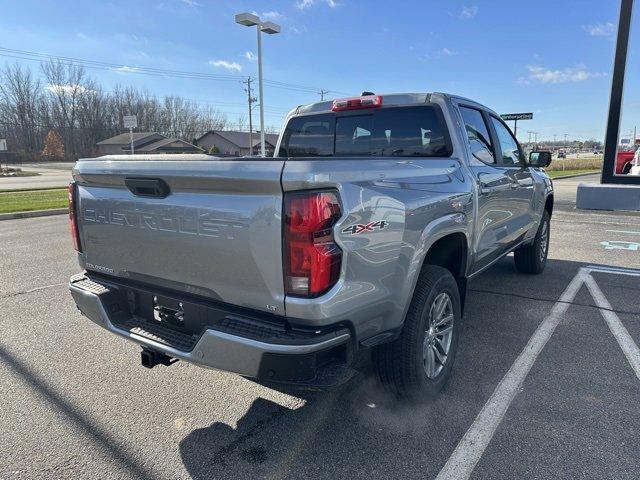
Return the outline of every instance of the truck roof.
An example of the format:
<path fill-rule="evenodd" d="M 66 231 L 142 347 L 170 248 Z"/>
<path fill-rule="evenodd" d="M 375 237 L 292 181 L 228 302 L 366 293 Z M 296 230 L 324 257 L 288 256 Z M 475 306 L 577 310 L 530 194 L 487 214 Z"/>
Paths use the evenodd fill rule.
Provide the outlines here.
<path fill-rule="evenodd" d="M 382 106 L 396 105 L 405 105 L 420 104 L 429 102 L 433 96 L 438 96 L 442 98 L 455 99 L 464 103 L 471 104 L 490 111 L 487 107 L 477 102 L 467 98 L 452 94 L 437 92 L 430 92 L 386 93 L 379 94 L 377 93 L 363 92 L 363 95 L 356 95 L 348 98 L 354 98 L 367 95 L 378 95 L 383 97 L 383 101 Z M 291 111 L 288 116 L 315 113 L 323 113 L 332 112 L 333 98 L 332 100 L 303 105 L 298 106 Z"/>

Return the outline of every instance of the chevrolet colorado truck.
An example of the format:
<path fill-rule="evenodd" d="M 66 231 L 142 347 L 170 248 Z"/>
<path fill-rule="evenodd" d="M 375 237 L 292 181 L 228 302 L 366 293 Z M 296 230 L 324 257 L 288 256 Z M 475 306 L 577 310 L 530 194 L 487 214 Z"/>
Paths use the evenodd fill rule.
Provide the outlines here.
<path fill-rule="evenodd" d="M 467 281 L 513 251 L 517 270 L 534 275 L 546 268 L 554 187 L 543 169 L 551 161 L 549 152 L 532 152 L 527 160 L 516 138 L 495 112 L 471 100 L 441 93 L 375 95 L 365 91 L 361 96 L 297 107 L 288 114 L 273 157 L 223 159 L 205 155 L 118 155 L 77 161 L 69 191 L 71 236 L 83 271 L 71 278 L 69 288 L 80 312 L 101 327 L 142 346 L 142 364 L 147 367 L 183 360 L 205 367 L 227 371 L 268 384 L 323 385 L 337 381 L 367 349 L 382 383 L 399 396 L 434 397 L 450 377 L 460 335 Z"/>

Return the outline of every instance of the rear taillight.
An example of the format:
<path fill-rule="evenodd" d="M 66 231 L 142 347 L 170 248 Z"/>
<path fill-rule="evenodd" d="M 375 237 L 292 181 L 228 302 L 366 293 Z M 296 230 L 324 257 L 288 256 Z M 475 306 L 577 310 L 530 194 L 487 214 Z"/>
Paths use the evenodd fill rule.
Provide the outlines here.
<path fill-rule="evenodd" d="M 340 111 L 361 109 L 374 108 L 382 106 L 382 96 L 378 95 L 366 95 L 368 96 L 352 97 L 353 98 L 338 99 L 334 100 L 332 106 L 332 111 Z"/>
<path fill-rule="evenodd" d="M 334 240 L 332 228 L 342 215 L 337 193 L 330 191 L 302 192 L 285 194 L 284 207 L 285 232 L 284 237 L 285 288 L 286 294 L 309 297 L 315 297 L 324 293 L 336 283 L 340 274 L 342 252 Z"/>
<path fill-rule="evenodd" d="M 75 182 L 70 182 L 68 188 L 69 219 L 70 231 L 72 239 L 74 249 L 79 252 L 81 252 L 81 246 L 78 225 L 76 207 L 77 209 L 77 186 Z"/>

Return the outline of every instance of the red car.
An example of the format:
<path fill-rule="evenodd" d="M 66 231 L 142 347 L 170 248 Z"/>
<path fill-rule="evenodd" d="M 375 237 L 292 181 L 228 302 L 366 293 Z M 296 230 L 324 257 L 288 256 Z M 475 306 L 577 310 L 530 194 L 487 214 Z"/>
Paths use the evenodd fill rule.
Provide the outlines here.
<path fill-rule="evenodd" d="M 624 151 L 617 153 L 615 169 L 615 174 L 628 174 L 631 169 L 633 165 L 634 151 Z"/>

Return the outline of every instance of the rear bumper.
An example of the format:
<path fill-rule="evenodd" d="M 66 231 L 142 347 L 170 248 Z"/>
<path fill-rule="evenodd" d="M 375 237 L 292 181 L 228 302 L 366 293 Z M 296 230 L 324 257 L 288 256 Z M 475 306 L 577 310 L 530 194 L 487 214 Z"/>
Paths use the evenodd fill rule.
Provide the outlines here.
<path fill-rule="evenodd" d="M 211 326 L 198 335 L 184 335 L 173 330 L 138 319 L 128 313 L 123 292 L 112 284 L 87 278 L 83 273 L 70 278 L 69 289 L 79 310 L 93 322 L 111 332 L 128 339 L 146 348 L 161 352 L 171 357 L 187 361 L 201 366 L 235 373 L 245 376 L 262 380 L 301 382 L 312 380 L 324 362 L 340 349 L 344 350 L 343 358 L 347 359 L 351 336 L 347 328 L 340 328 L 327 332 L 312 332 L 302 337 L 298 336 L 260 339 L 224 331 L 216 326 Z M 232 321 L 243 321 L 235 315 Z"/>

